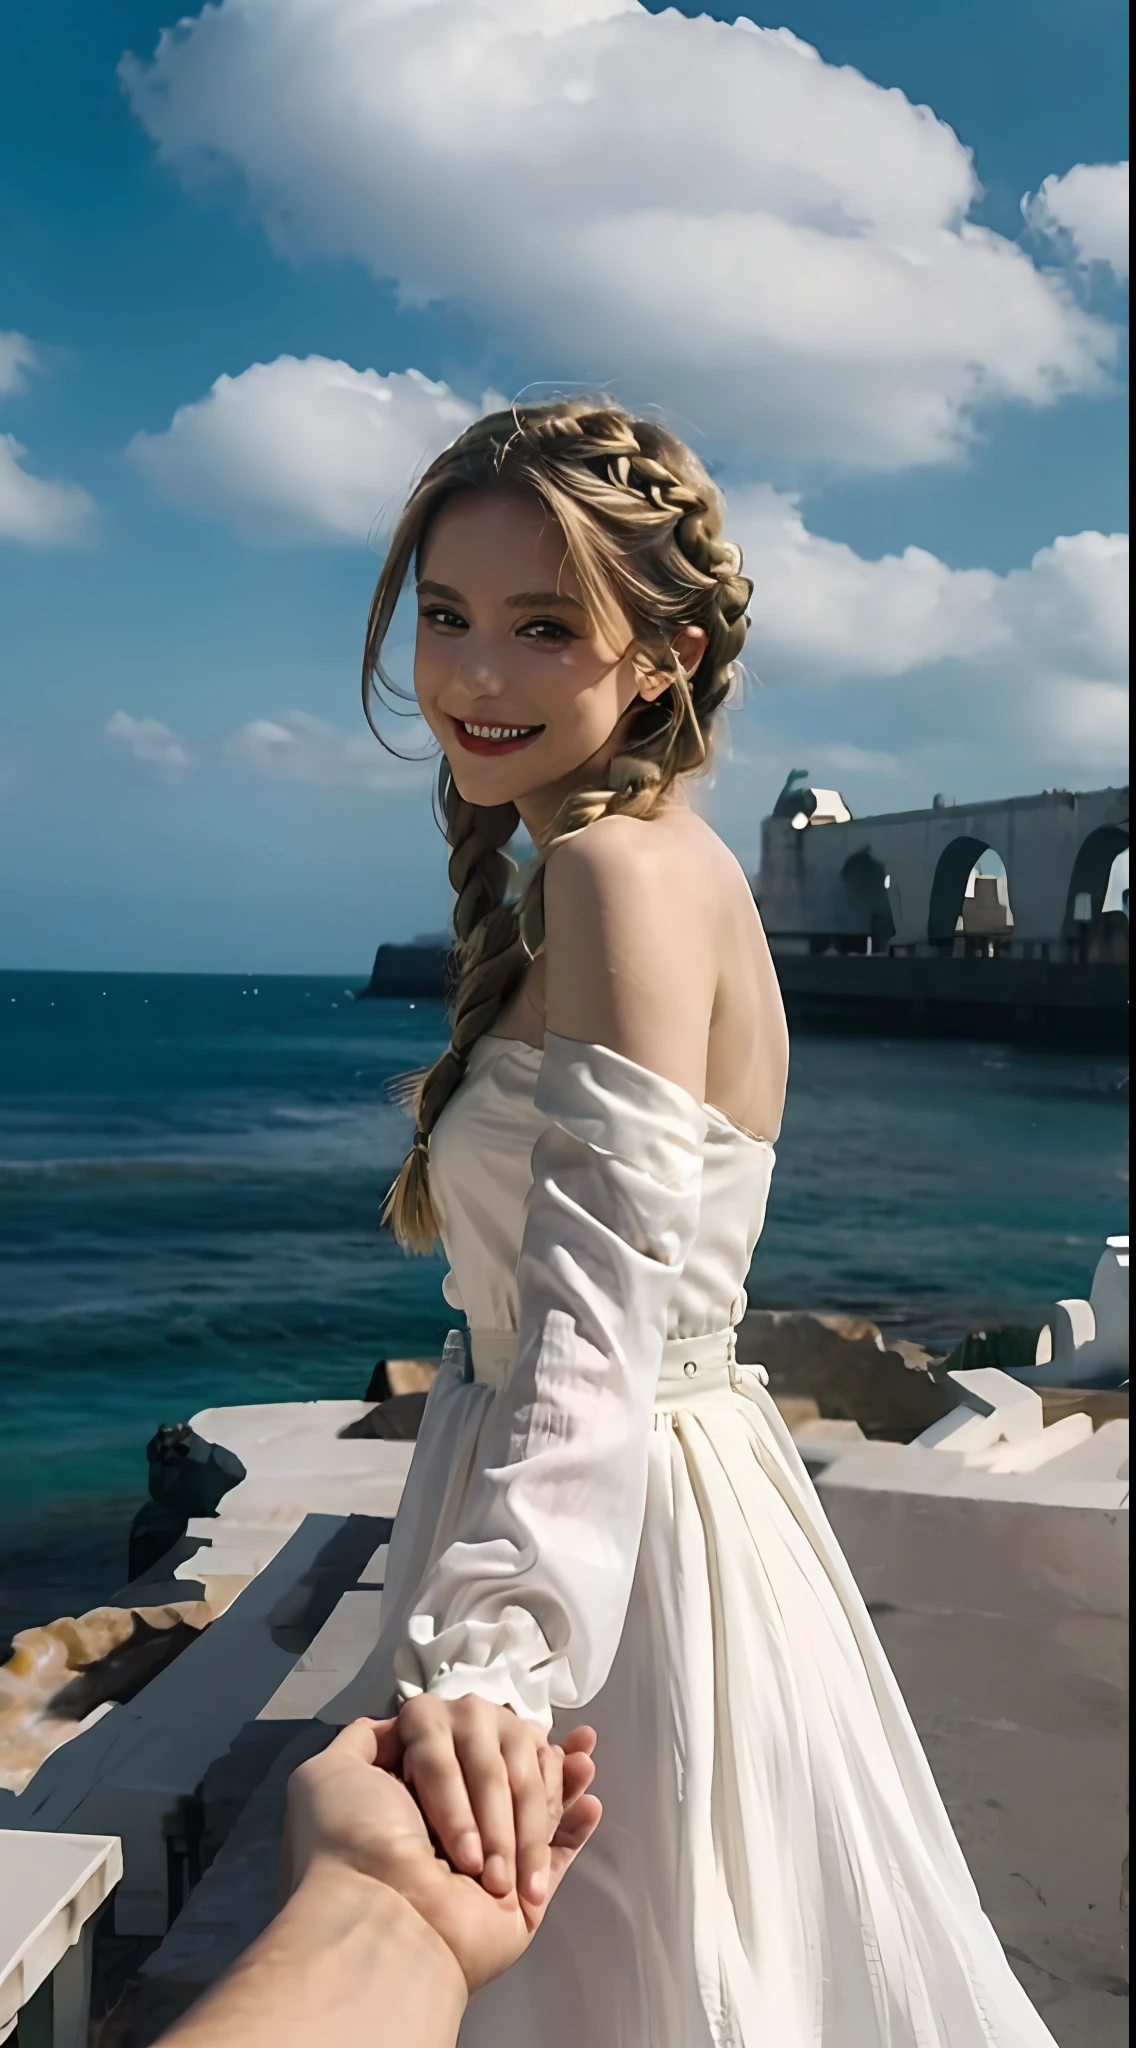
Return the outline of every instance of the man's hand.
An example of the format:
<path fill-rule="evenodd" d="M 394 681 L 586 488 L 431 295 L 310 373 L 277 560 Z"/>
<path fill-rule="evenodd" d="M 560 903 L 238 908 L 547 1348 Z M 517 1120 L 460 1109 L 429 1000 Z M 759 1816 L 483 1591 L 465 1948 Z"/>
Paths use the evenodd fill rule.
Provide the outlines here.
<path fill-rule="evenodd" d="M 460 1875 L 434 1850 L 421 1809 L 400 1776 L 404 1752 L 397 1721 L 358 1720 L 343 1730 L 323 1753 L 300 1766 L 289 1782 L 282 1879 L 286 1892 L 328 1865 L 370 1877 L 399 1895 L 451 1950 L 472 1992 L 511 1965 L 526 1949 L 568 1867 L 595 1829 L 601 1814 L 600 1802 L 587 1791 L 594 1777 L 594 1730 L 574 1730 L 560 1749 L 553 1744 L 543 1772 L 547 1813 L 545 1841 L 552 1843 L 547 1889 L 542 1903 L 519 1896 L 515 1887 L 502 1896 L 493 1895 L 476 1877 Z"/>

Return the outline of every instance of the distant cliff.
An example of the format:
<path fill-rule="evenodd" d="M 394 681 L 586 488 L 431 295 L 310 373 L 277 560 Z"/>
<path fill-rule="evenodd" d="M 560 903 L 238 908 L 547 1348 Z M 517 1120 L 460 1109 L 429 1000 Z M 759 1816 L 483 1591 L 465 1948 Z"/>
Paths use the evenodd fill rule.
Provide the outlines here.
<path fill-rule="evenodd" d="M 446 966 L 451 945 L 444 935 L 433 936 L 407 944 L 383 944 L 377 949 L 369 983 L 357 995 L 356 1000 L 388 998 L 441 999 L 444 995 Z"/>

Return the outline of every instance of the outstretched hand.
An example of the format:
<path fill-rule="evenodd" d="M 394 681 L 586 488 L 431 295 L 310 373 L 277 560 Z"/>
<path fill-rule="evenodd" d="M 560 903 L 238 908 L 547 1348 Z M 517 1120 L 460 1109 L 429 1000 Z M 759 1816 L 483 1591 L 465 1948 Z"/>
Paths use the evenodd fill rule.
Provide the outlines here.
<path fill-rule="evenodd" d="M 534 1830 L 543 1834 L 543 1865 L 547 1873 L 541 1897 L 517 1890 L 518 1860 L 506 1864 L 508 1887 L 482 1882 L 488 1866 L 464 1875 L 438 1854 L 427 1828 L 427 1818 L 447 1854 L 458 1807 L 447 1808 L 444 1831 L 427 1801 L 448 1778 L 439 1722 L 413 1701 L 396 1720 L 353 1722 L 320 1754 L 297 1768 L 289 1782 L 281 1883 L 288 1893 L 320 1865 L 332 1864 L 373 1879 L 400 1895 L 453 1952 L 471 1993 L 512 1964 L 527 1947 L 567 1869 L 599 1823 L 601 1806 L 588 1789 L 594 1777 L 594 1730 L 577 1728 L 560 1748 L 527 1731 L 539 1795 L 539 1828 L 530 1774 L 523 1765 L 525 1876 L 541 1862 L 528 1847 Z M 513 1829 L 513 1808 L 504 1756 L 498 1747 L 491 1815 L 501 1815 L 509 1802 L 509 1830 Z M 485 1735 L 484 1716 L 458 1716 L 463 1731 L 476 1721 Z M 453 1740 L 448 1755 L 457 1770 Z M 543 1756 L 535 1762 L 538 1739 Z"/>

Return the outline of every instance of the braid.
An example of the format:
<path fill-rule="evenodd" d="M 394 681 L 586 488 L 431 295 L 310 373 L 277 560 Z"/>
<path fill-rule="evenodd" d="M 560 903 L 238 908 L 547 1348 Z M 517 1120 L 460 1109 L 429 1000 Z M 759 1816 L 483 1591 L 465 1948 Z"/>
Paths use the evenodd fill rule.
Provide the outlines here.
<path fill-rule="evenodd" d="M 729 693 L 733 667 L 744 646 L 753 583 L 741 573 L 742 559 L 739 547 L 722 536 L 722 499 L 704 472 L 682 474 L 696 469 L 689 451 L 657 424 L 633 420 L 614 407 L 567 416 L 551 415 L 534 422 L 534 438 L 576 443 L 575 460 L 583 459 L 607 487 L 602 493 L 606 511 L 617 516 L 621 510 L 640 526 L 646 505 L 651 525 L 670 530 L 673 549 L 707 591 L 712 601 L 699 622 L 708 633 L 708 645 L 702 662 L 698 709 L 705 720 Z M 672 672 L 681 689 L 681 670 L 671 655 Z"/>
<path fill-rule="evenodd" d="M 439 775 L 439 800 L 451 849 L 447 873 L 457 896 L 454 912 L 456 984 L 451 1003 L 451 1042 L 438 1060 L 415 1081 L 409 1096 L 415 1119 L 414 1142 L 385 1200 L 381 1221 L 393 1220 L 400 1240 L 415 1250 L 430 1250 L 439 1232 L 429 1190 L 428 1141 L 439 1116 L 464 1077 L 474 1043 L 489 1030 L 522 981 L 531 956 L 521 938 L 518 912 L 506 894 L 516 867 L 503 851 L 520 823 L 514 805 L 474 806 L 461 797 L 444 762 Z"/>
<path fill-rule="evenodd" d="M 395 532 L 372 602 L 364 663 L 364 703 L 372 726 L 372 692 L 403 696 L 382 669 L 382 648 L 402 589 L 435 511 L 455 490 L 518 486 L 534 491 L 561 526 L 586 604 L 600 622 L 617 612 L 633 623 L 633 662 L 643 677 L 667 676 L 668 687 L 650 700 L 638 697 L 620 730 L 620 749 L 601 788 L 575 790 L 565 802 L 550 837 L 562 837 L 611 815 L 650 816 L 679 779 L 706 766 L 714 715 L 729 694 L 746 636 L 752 585 L 742 572 L 741 551 L 722 534 L 722 496 L 690 450 L 659 423 L 634 419 L 615 404 L 579 399 L 515 409 L 479 420 L 433 463 L 415 488 Z M 439 777 L 439 804 L 450 849 L 449 877 L 455 892 L 451 1044 L 429 1070 L 408 1080 L 416 1127 L 412 1146 L 382 1210 L 405 1246 L 428 1251 L 438 1235 L 429 1186 L 428 1149 L 438 1118 L 466 1074 L 472 1050 L 517 993 L 543 937 L 543 864 L 538 859 L 518 901 L 509 894 L 515 867 L 504 851 L 520 823 L 515 806 L 478 807 L 463 800 L 444 762 Z M 689 675 L 671 643 L 685 625 L 705 633 L 705 651 Z"/>

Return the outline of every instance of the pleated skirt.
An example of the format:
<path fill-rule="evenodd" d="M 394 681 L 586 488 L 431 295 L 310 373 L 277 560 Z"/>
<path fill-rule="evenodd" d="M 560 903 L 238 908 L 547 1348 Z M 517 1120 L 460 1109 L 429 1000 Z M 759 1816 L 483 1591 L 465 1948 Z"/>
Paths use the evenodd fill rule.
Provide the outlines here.
<path fill-rule="evenodd" d="M 553 1733 L 586 1719 L 597 1729 L 597 1784 L 605 1819 L 568 1874 L 527 1956 L 472 2001 L 460 2033 L 461 2048 L 1054 2048 L 1051 2035 L 1015 1977 L 981 1904 L 913 1725 L 855 1582 L 783 1419 L 757 1374 L 736 1368 L 724 1388 L 655 1412 L 642 1543 L 621 1644 L 603 1691 Z M 352 1711 L 387 1711 L 383 1645 L 393 1648 L 429 1564 L 454 1527 L 493 1391 L 444 1372 L 432 1392 L 392 1545 L 379 1658 L 364 1668 L 372 1700 Z"/>

